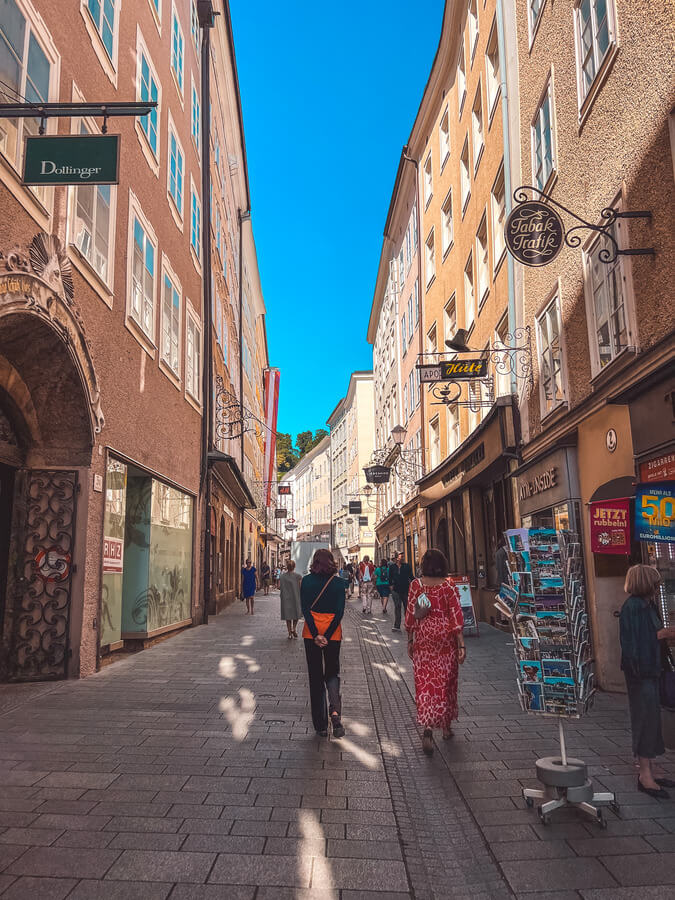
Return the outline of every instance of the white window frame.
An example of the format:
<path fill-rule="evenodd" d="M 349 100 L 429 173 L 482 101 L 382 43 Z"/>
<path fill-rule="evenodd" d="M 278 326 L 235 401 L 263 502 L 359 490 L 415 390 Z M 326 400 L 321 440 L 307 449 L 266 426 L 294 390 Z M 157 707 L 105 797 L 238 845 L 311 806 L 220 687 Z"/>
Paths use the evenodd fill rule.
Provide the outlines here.
<path fill-rule="evenodd" d="M 68 235 L 69 259 L 109 308 L 113 307 L 115 259 L 115 244 L 117 232 L 117 185 L 110 185 L 109 241 L 106 267 L 107 277 L 103 277 L 77 244 L 76 226 L 77 222 L 77 198 L 79 189 L 86 188 L 98 191 L 100 185 L 70 185 L 68 191 Z M 96 120 L 88 117 L 77 118 L 73 117 L 71 121 L 71 134 L 79 134 L 82 123 L 92 135 L 100 133 L 100 128 Z M 74 83 L 73 86 L 73 102 L 85 102 L 85 98 Z M 95 231 L 95 214 L 91 231 Z M 94 243 L 94 234 L 90 238 Z"/>
<path fill-rule="evenodd" d="M 185 396 L 197 409 L 201 409 L 202 399 L 202 368 L 203 364 L 202 341 L 202 323 L 190 301 L 186 297 L 185 301 L 186 313 L 185 368 Z M 192 328 L 192 345 L 197 354 L 197 359 L 192 360 L 192 377 L 194 384 L 190 383 L 190 370 L 189 347 L 190 338 L 189 333 Z"/>
<path fill-rule="evenodd" d="M 529 48 L 531 49 L 543 18 L 543 12 L 548 0 L 527 0 L 527 4 L 528 8 L 527 12 L 528 24 Z M 540 6 L 535 16 L 533 8 L 536 2 Z"/>
<path fill-rule="evenodd" d="M 454 290 L 451 296 L 446 303 L 444 307 L 444 340 L 447 341 L 455 336 L 457 329 L 457 310 L 456 293 Z"/>
<path fill-rule="evenodd" d="M 458 103 L 458 118 L 461 118 L 467 94 L 466 63 L 465 43 L 464 32 L 460 36 L 460 47 L 458 55 L 456 81 L 457 79 Z"/>
<path fill-rule="evenodd" d="M 192 43 L 199 60 L 200 57 L 200 39 L 201 41 L 199 19 L 196 0 L 191 0 L 191 31 Z"/>
<path fill-rule="evenodd" d="M 488 120 L 488 128 L 491 126 L 501 94 L 501 56 L 496 17 L 495 17 L 489 34 L 485 52 L 486 84 L 486 93 Z M 492 57 L 496 51 L 497 68 L 496 72 L 492 61 Z"/>
<path fill-rule="evenodd" d="M 499 269 L 506 253 L 506 246 L 504 232 L 504 225 L 506 218 L 506 197 L 504 163 L 502 159 L 491 189 L 490 201 L 491 207 L 491 216 L 493 263 L 493 278 Z M 500 181 L 503 201 L 501 207 L 497 199 L 496 189 Z"/>
<path fill-rule="evenodd" d="M 201 200 L 196 188 L 192 174 L 190 177 L 190 250 L 193 261 L 198 271 L 201 271 L 201 264 L 202 242 L 204 240 L 202 206 Z M 196 199 L 198 215 L 198 245 L 196 249 L 193 242 L 194 223 L 193 221 L 194 213 L 194 200 Z"/>
<path fill-rule="evenodd" d="M 144 155 L 155 176 L 159 178 L 161 151 L 161 118 L 162 96 L 162 85 L 139 25 L 137 27 L 136 58 L 137 62 L 136 71 L 136 100 L 141 102 L 141 78 L 142 56 L 146 57 L 150 73 L 154 80 L 157 87 L 157 99 L 158 105 L 156 110 L 157 118 L 156 124 L 157 142 L 157 147 L 154 151 L 148 136 L 141 122 L 141 117 L 135 117 L 135 130 Z"/>
<path fill-rule="evenodd" d="M 152 15 L 159 33 L 161 36 L 162 18 L 162 10 L 163 0 L 148 0 Z M 155 6 L 155 2 L 157 3 L 157 7 Z"/>
<path fill-rule="evenodd" d="M 469 203 L 471 195 L 471 164 L 469 146 L 469 138 L 467 133 L 460 157 L 460 182 L 462 213 L 462 218 L 465 216 Z M 464 161 L 466 158 L 466 166 Z"/>
<path fill-rule="evenodd" d="M 181 370 L 181 350 L 182 338 L 183 298 L 182 286 L 166 255 L 163 252 L 162 257 L 159 314 L 160 321 L 159 340 L 159 356 L 160 368 L 176 386 L 180 386 Z M 164 336 L 165 320 L 165 282 L 167 278 L 173 290 L 178 294 L 178 327 L 176 353 L 176 369 L 166 357 Z M 172 298 L 172 309 L 171 326 L 173 326 L 173 295 Z M 171 328 L 171 339 L 173 339 L 173 328 Z M 168 353 L 171 353 L 171 346 Z"/>
<path fill-rule="evenodd" d="M 558 175 L 555 109 L 553 82 L 553 73 L 549 72 L 544 88 L 540 96 L 530 127 L 531 158 L 532 184 L 544 192 L 552 182 Z M 544 115 L 544 107 L 548 105 L 550 128 L 551 152 L 551 168 L 540 184 L 537 176 L 536 149 L 536 130 L 538 126 L 542 137 L 542 166 L 544 159 L 544 131 L 543 127 Z"/>
<path fill-rule="evenodd" d="M 196 149 L 200 164 L 201 166 L 201 100 L 198 89 L 191 71 L 191 126 L 191 138 Z M 196 135 L 195 132 L 195 123 L 196 125 Z"/>
<path fill-rule="evenodd" d="M 157 238 L 154 230 L 144 213 L 141 203 L 130 188 L 129 198 L 127 257 L 127 278 L 126 325 L 149 355 L 154 358 L 156 350 L 155 336 L 156 331 L 158 276 L 161 271 Z M 134 219 L 139 221 L 149 242 L 153 246 L 154 254 L 154 272 L 152 292 L 152 325 L 150 333 L 143 328 L 142 324 L 133 314 L 131 306 L 133 290 L 134 232 Z"/>
<path fill-rule="evenodd" d="M 85 28 L 90 39 L 95 53 L 106 75 L 114 87 L 117 88 L 118 80 L 119 34 L 120 29 L 119 25 L 122 0 L 115 0 L 114 13 L 113 42 L 113 51 L 112 58 L 108 53 L 101 35 L 88 6 L 88 0 L 80 0 L 80 13 L 85 25 Z"/>
<path fill-rule="evenodd" d="M 482 95 L 481 82 L 479 78 L 477 89 L 472 106 L 471 115 L 471 122 L 472 144 L 474 164 L 474 177 L 476 176 L 485 148 L 485 121 Z M 478 115 L 476 111 L 478 108 Z"/>
<path fill-rule="evenodd" d="M 427 291 L 435 279 L 436 275 L 435 244 L 435 229 L 432 227 L 425 242 L 425 275 L 426 287 Z"/>
<path fill-rule="evenodd" d="M 510 359 L 506 359 L 509 351 L 503 348 L 510 346 L 508 335 L 508 312 L 505 313 L 495 329 L 492 345 L 492 349 L 498 351 L 498 354 L 493 354 L 492 361 L 495 368 L 494 378 L 495 392 L 495 397 L 512 395 L 511 366 Z M 504 371 L 495 371 L 498 364 Z"/>
<path fill-rule="evenodd" d="M 454 243 L 453 201 L 452 188 L 450 188 L 445 198 L 441 207 L 441 226 L 442 248 L 442 260 L 448 254 Z"/>
<path fill-rule="evenodd" d="M 566 372 L 560 294 L 559 287 L 557 283 L 554 291 L 549 295 L 535 318 L 535 325 L 536 337 L 540 408 L 540 412 L 542 420 L 567 403 L 567 388 L 565 376 Z M 548 319 L 552 306 L 556 317 L 559 341 L 559 361 L 560 399 L 552 398 L 552 402 L 548 405 L 545 391 L 542 362 L 543 356 L 544 338 L 541 320 Z M 550 336 L 547 328 L 546 339 L 546 346 L 550 351 Z M 551 379 L 553 383 L 553 374 L 552 357 L 548 361 L 551 366 Z"/>
<path fill-rule="evenodd" d="M 440 420 L 438 415 L 437 415 L 429 421 L 429 445 L 430 467 L 431 470 L 435 469 L 441 462 Z M 431 438 L 435 434 L 435 440 Z M 433 451 L 436 446 L 436 453 Z"/>
<path fill-rule="evenodd" d="M 423 171 L 424 197 L 425 210 L 427 209 L 433 196 L 433 182 L 432 159 L 432 154 L 430 150 L 424 162 Z"/>
<path fill-rule="evenodd" d="M 477 313 L 476 290 L 476 281 L 473 256 L 473 251 L 471 251 L 463 269 L 464 299 L 464 327 L 467 331 L 471 328 L 475 321 Z M 467 290 L 470 284 L 471 290 Z"/>
<path fill-rule="evenodd" d="M 456 402 L 447 406 L 446 421 L 446 427 L 447 433 L 446 437 L 447 445 L 447 451 L 446 456 L 450 456 L 461 445 L 461 426 L 459 412 L 459 408 Z"/>
<path fill-rule="evenodd" d="M 185 190 L 186 182 L 186 168 L 185 153 L 181 142 L 170 110 L 169 109 L 168 117 L 167 152 L 167 197 L 172 214 L 177 226 L 181 232 L 183 231 L 184 215 Z M 171 146 L 172 137 L 173 137 L 182 160 L 182 169 L 181 174 L 182 188 L 180 200 L 180 208 L 171 190 L 171 155 L 172 151 Z"/>
<path fill-rule="evenodd" d="M 402 356 L 405 356 L 407 349 L 407 340 L 406 317 L 406 313 L 404 312 L 401 319 L 401 340 Z"/>
<path fill-rule="evenodd" d="M 489 294 L 490 286 L 489 236 L 488 232 L 487 215 L 487 208 L 482 216 L 476 233 L 475 242 L 475 283 L 478 311 L 480 312 Z M 484 234 L 484 242 L 480 237 L 482 231 Z"/>
<path fill-rule="evenodd" d="M 172 0 L 172 10 L 169 60 L 171 73 L 182 105 L 184 101 L 185 75 L 186 66 L 185 51 L 185 36 L 183 28 L 176 6 L 175 0 Z M 174 27 L 176 24 L 182 41 L 181 54 L 181 70 L 179 73 L 174 66 Z"/>
<path fill-rule="evenodd" d="M 615 0 L 607 0 L 608 47 L 601 59 L 597 50 L 596 42 L 597 36 L 597 21 L 595 11 L 597 0 L 590 0 L 591 8 L 592 50 L 595 71 L 587 90 L 584 88 L 582 41 L 581 12 L 583 0 L 574 0 L 574 26 L 579 117 L 581 120 L 590 107 L 604 80 L 604 76 L 616 52 L 618 45 L 618 35 Z"/>
<path fill-rule="evenodd" d="M 426 337 L 426 354 L 435 357 L 438 353 L 438 331 L 436 321 L 429 328 Z"/>
<path fill-rule="evenodd" d="M 450 156 L 451 149 L 450 142 L 449 117 L 449 108 L 447 104 L 439 125 L 439 153 L 440 171 L 442 172 Z"/>
<path fill-rule="evenodd" d="M 472 66 L 478 44 L 480 33 L 480 28 L 478 8 L 478 4 L 477 0 L 468 0 L 467 9 L 468 32 L 470 51 L 470 65 Z"/>

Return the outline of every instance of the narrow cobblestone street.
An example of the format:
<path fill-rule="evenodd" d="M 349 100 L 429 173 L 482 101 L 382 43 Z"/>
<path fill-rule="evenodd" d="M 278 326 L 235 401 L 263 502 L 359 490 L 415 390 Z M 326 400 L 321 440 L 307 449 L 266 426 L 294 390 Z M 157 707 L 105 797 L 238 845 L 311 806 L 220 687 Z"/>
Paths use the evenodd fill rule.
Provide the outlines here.
<path fill-rule="evenodd" d="M 461 715 L 454 738 L 428 760 L 422 753 L 415 723 L 410 667 L 405 651 L 405 635 L 391 634 L 391 616 L 362 619 L 357 600 L 349 604 L 342 655 L 345 738 L 339 742 L 316 738 L 310 722 L 302 641 L 288 641 L 278 615 L 278 594 L 257 600 L 255 617 L 246 617 L 239 602 L 204 627 L 188 631 L 82 681 L 62 682 L 50 692 L 8 694 L 14 706 L 0 718 L 0 895 L 3 900 L 70 900 L 226 898 L 230 900 L 301 898 L 414 898 L 536 896 L 550 900 L 653 900 L 672 896 L 675 879 L 675 803 L 660 803 L 636 792 L 624 698 L 601 694 L 591 716 L 567 727 L 570 751 L 588 761 L 595 783 L 617 792 L 622 819 L 610 813 L 607 831 L 575 814 L 562 813 L 546 828 L 520 799 L 521 786 L 534 783 L 534 760 L 557 750 L 555 726 L 523 716 L 516 703 L 510 637 L 482 625 L 480 638 L 468 638 L 468 657 L 460 682 Z"/>

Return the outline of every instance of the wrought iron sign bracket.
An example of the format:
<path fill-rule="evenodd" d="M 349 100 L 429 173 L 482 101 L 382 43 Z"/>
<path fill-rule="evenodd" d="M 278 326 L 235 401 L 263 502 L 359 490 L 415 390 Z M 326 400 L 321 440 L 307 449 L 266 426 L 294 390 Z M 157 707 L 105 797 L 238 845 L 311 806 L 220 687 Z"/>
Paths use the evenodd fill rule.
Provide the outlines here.
<path fill-rule="evenodd" d="M 229 391 L 225 387 L 223 377 L 217 374 L 215 388 L 215 431 L 218 438 L 227 439 L 238 439 L 245 433 L 255 430 L 253 422 L 253 414 Z"/>
<path fill-rule="evenodd" d="M 110 117 L 143 116 L 148 114 L 159 105 L 157 101 L 112 101 L 104 103 L 70 102 L 59 102 L 33 103 L 28 102 L 8 103 L 0 103 L 0 118 L 36 118 L 40 120 L 38 132 L 40 136 L 45 134 L 47 119 L 78 116 L 83 117 L 103 117 L 102 133 L 107 134 L 107 122 Z"/>

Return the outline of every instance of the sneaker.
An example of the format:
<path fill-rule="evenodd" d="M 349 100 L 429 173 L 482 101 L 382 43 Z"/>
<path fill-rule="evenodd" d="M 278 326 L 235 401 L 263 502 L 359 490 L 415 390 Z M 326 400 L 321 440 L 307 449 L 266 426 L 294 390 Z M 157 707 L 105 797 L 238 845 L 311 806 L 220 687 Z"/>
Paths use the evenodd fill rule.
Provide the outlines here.
<path fill-rule="evenodd" d="M 341 722 L 339 715 L 335 712 L 331 717 L 332 729 L 334 738 L 342 738 L 345 734 L 345 729 Z"/>

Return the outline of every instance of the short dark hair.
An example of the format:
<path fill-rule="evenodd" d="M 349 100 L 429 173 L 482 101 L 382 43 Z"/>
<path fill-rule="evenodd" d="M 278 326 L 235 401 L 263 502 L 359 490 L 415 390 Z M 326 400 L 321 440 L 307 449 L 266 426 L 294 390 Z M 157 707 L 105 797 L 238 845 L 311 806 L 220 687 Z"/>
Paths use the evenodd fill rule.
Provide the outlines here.
<path fill-rule="evenodd" d="M 449 574 L 449 567 L 448 562 L 444 554 L 439 549 L 429 549 L 424 554 L 421 561 L 421 575 L 428 577 L 447 577 Z"/>
<path fill-rule="evenodd" d="M 317 550 L 314 555 L 310 568 L 311 574 L 324 575 L 333 575 L 337 573 L 338 568 L 334 558 L 330 550 L 322 548 Z"/>

